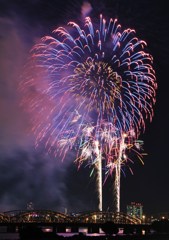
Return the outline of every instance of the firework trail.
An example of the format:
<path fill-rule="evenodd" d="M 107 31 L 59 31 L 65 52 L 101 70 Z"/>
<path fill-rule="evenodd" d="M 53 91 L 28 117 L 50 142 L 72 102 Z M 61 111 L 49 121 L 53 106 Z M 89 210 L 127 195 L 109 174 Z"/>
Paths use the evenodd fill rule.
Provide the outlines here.
<path fill-rule="evenodd" d="M 115 202 L 116 212 L 120 212 L 120 182 L 122 166 L 127 164 L 129 161 L 132 163 L 134 162 L 127 156 L 127 152 L 133 151 L 135 154 L 142 163 L 143 165 L 144 163 L 142 159 L 144 154 L 146 153 L 140 153 L 140 151 L 144 149 L 142 149 L 143 141 L 137 140 L 136 141 L 135 136 L 133 130 L 129 131 L 131 132 L 125 133 L 122 136 L 122 137 L 119 142 L 118 154 L 116 162 L 114 162 L 115 174 L 114 188 L 115 196 Z M 129 167 L 130 170 L 133 175 L 132 169 Z"/>
<path fill-rule="evenodd" d="M 79 166 L 87 160 L 87 164 L 95 166 L 100 173 L 98 175 L 99 205 L 99 209 L 102 210 L 102 204 L 101 202 L 102 194 L 100 185 L 102 181 L 102 161 L 105 161 L 106 169 L 111 175 L 114 170 L 120 181 L 120 170 L 123 163 L 122 156 L 125 151 L 123 144 L 128 137 L 124 139 L 124 134 L 134 131 L 133 143 L 139 136 L 140 132 L 145 130 L 145 118 L 152 120 L 157 84 L 156 85 L 155 73 L 152 66 L 153 60 L 152 56 L 144 51 L 146 46 L 146 42 L 137 38 L 134 30 L 129 28 L 123 30 L 117 19 L 106 21 L 100 14 L 100 20 L 93 23 L 89 17 L 86 17 L 83 27 L 74 22 L 69 22 L 66 27 L 60 27 L 53 31 L 53 36 L 44 36 L 39 43 L 34 46 L 31 52 L 30 60 L 25 68 L 24 80 L 21 84 L 20 88 L 24 97 L 23 102 L 24 107 L 31 113 L 33 126 L 32 130 L 36 136 L 36 145 L 43 143 L 49 152 L 59 156 L 63 159 L 68 151 L 76 149 L 77 153 L 76 162 Z"/>

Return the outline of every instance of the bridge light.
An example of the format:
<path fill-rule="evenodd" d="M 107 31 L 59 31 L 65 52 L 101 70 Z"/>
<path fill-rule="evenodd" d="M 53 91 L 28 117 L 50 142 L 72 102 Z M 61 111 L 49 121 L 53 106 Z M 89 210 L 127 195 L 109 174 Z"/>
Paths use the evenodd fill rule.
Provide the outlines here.
<path fill-rule="evenodd" d="M 93 217 L 96 224 L 96 222 L 97 216 L 95 215 Z"/>
<path fill-rule="evenodd" d="M 143 224 L 144 222 L 145 224 L 145 218 L 146 218 L 144 214 L 142 217 Z"/>

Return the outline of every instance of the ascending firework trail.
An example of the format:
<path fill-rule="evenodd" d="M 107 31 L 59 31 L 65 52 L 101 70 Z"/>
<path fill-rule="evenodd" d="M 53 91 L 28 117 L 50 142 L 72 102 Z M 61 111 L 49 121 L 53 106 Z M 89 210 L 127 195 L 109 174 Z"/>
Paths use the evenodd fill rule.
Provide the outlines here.
<path fill-rule="evenodd" d="M 69 22 L 66 28 L 60 27 L 53 31 L 53 35 L 43 37 L 38 44 L 33 47 L 30 58 L 26 66 L 22 82 L 20 86 L 24 97 L 23 104 L 32 115 L 33 131 L 36 136 L 36 146 L 43 143 L 50 153 L 59 156 L 64 159 L 66 153 L 71 150 L 76 150 L 77 154 L 76 162 L 79 166 L 84 162 L 97 169 L 97 178 L 99 197 L 99 210 L 102 210 L 102 164 L 104 160 L 107 175 L 115 174 L 116 211 L 120 211 L 120 174 L 122 166 L 126 164 L 130 159 L 126 157 L 126 150 L 133 149 L 136 153 L 138 144 L 137 140 L 141 131 L 144 131 L 146 118 L 152 119 L 153 115 L 153 106 L 155 102 L 155 91 L 157 87 L 154 71 L 152 65 L 153 60 L 151 55 L 145 52 L 146 43 L 136 37 L 135 31 L 130 28 L 123 30 L 117 19 L 106 21 L 101 15 L 99 21 L 93 23 L 89 17 L 86 18 L 83 26 L 79 25 L 74 22 Z"/>

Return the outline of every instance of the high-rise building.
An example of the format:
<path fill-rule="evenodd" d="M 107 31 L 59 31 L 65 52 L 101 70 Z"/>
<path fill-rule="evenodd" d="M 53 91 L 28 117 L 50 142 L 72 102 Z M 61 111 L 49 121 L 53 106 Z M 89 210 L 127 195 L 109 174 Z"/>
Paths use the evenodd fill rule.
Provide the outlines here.
<path fill-rule="evenodd" d="M 143 205 L 141 203 L 131 202 L 131 204 L 129 205 L 127 205 L 127 215 L 129 215 L 129 216 L 138 218 L 142 219 L 143 217 Z"/>
<path fill-rule="evenodd" d="M 33 202 L 29 202 L 28 204 L 27 202 L 27 210 L 34 210 L 34 206 Z"/>

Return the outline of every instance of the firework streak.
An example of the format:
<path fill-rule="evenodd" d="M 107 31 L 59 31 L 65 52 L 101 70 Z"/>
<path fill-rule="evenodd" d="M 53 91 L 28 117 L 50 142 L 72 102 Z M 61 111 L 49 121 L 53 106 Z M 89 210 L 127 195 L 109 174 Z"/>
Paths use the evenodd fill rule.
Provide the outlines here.
<path fill-rule="evenodd" d="M 71 150 L 76 150 L 77 154 L 76 162 L 79 167 L 85 162 L 91 166 L 92 164 L 98 171 L 97 177 L 99 196 L 99 210 L 102 210 L 102 165 L 104 161 L 106 176 L 115 173 L 115 183 L 117 195 L 117 211 L 120 211 L 119 203 L 120 199 L 119 191 L 120 185 L 120 173 L 122 166 L 131 161 L 125 154 L 127 150 L 134 150 L 140 159 L 142 157 L 137 150 L 141 145 L 137 140 L 140 134 L 145 128 L 145 119 L 152 120 L 157 85 L 155 77 L 155 73 L 152 66 L 153 60 L 152 56 L 144 51 L 146 46 L 146 42 L 137 38 L 134 30 L 129 28 L 122 30 L 116 19 L 107 21 L 100 15 L 100 21 L 92 23 L 91 19 L 87 16 L 83 27 L 73 22 L 69 22 L 65 28 L 60 27 L 53 31 L 53 36 L 45 36 L 32 48 L 30 59 L 25 68 L 24 79 L 21 84 L 20 88 L 24 97 L 23 102 L 24 107 L 31 113 L 33 126 L 32 130 L 36 136 L 36 145 L 44 144 L 48 151 L 64 159 L 65 155 Z"/>

